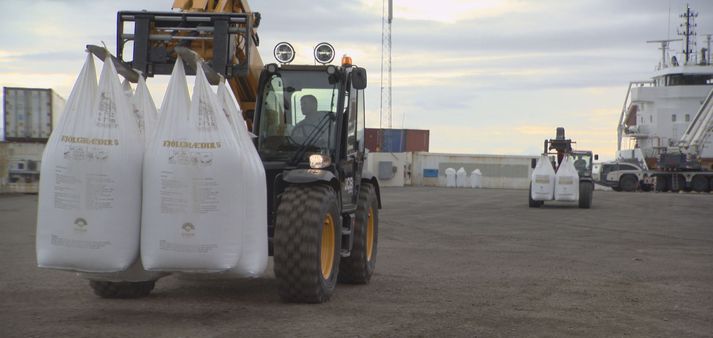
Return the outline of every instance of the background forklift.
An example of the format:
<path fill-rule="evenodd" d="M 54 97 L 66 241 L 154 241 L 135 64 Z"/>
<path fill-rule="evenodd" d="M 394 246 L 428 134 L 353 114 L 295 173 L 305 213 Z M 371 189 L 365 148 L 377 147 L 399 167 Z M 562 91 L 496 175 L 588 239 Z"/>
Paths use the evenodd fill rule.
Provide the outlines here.
<path fill-rule="evenodd" d="M 579 193 L 578 204 L 579 208 L 591 208 L 594 188 L 594 182 L 592 176 L 593 159 L 598 161 L 598 155 L 592 155 L 592 151 L 574 151 L 572 148 L 573 140 L 565 138 L 565 129 L 559 126 L 556 130 L 556 139 L 544 140 L 544 154 L 548 155 L 556 172 L 565 157 L 569 155 L 579 175 Z M 531 186 L 528 195 L 529 208 L 538 208 L 544 205 L 544 201 L 537 201 L 532 199 Z M 531 159 L 531 168 L 535 168 L 537 163 L 537 159 Z"/>
<path fill-rule="evenodd" d="M 363 171 L 365 158 L 364 135 L 364 90 L 367 85 L 367 70 L 353 65 L 349 57 L 344 57 L 340 66 L 331 65 L 335 53 L 331 45 L 322 42 L 314 50 L 316 65 L 291 65 L 295 50 L 287 43 L 280 43 L 273 52 L 280 64 L 263 65 L 257 50 L 259 39 L 256 32 L 261 16 L 251 12 L 245 0 L 196 1 L 176 0 L 173 6 L 182 12 L 121 11 L 117 15 L 117 57 L 112 57 L 119 73 L 134 83 L 139 76 L 170 75 L 178 53 L 184 61 L 188 75 L 194 75 L 198 66 L 202 66 L 210 83 L 216 85 L 223 76 L 234 92 L 249 128 L 257 137 L 255 142 L 267 175 L 269 255 L 274 256 L 274 268 L 281 299 L 291 302 L 322 303 L 330 298 L 337 283 L 368 284 L 375 267 L 378 238 L 378 211 L 381 207 L 379 185 L 375 175 Z M 109 298 L 126 298 L 147 296 L 153 288 L 155 281 L 134 282 L 94 280 L 90 284 L 99 296 Z M 309 111 L 301 99 L 309 95 L 317 100 L 317 111 Z M 106 50 L 96 46 L 87 47 L 103 61 Z M 133 43 L 133 55 L 127 55 L 124 50 L 128 43 Z M 307 113 L 319 115 L 317 119 L 307 119 Z"/>

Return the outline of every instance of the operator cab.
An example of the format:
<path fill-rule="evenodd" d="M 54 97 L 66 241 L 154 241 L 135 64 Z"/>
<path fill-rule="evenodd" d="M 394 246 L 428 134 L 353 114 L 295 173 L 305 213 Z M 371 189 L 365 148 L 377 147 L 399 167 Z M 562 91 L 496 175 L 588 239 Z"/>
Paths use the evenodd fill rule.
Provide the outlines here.
<path fill-rule="evenodd" d="M 330 75 L 327 68 L 336 73 L 336 66 L 284 66 L 280 68 L 272 67 L 273 71 L 266 70 L 264 83 L 258 117 L 256 121 L 257 147 L 263 161 L 285 161 L 297 163 L 305 159 L 307 153 L 328 155 L 334 159 L 336 150 L 337 114 L 344 103 L 340 101 L 341 84 L 337 76 Z"/>
<path fill-rule="evenodd" d="M 593 156 L 591 152 L 584 152 L 573 151 L 569 155 L 572 162 L 580 177 L 591 177 L 592 173 Z"/>

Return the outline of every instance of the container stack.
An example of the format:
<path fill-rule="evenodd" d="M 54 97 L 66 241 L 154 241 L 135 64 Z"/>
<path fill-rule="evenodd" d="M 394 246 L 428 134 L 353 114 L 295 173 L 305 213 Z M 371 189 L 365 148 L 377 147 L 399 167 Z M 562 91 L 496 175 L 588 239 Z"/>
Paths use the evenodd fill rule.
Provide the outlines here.
<path fill-rule="evenodd" d="M 365 146 L 371 152 L 390 152 L 394 153 L 411 152 L 429 152 L 429 140 L 430 130 L 406 129 L 379 129 L 367 128 L 365 131 Z"/>
<path fill-rule="evenodd" d="M 64 108 L 65 100 L 52 89 L 32 88 L 3 87 L 3 101 L 4 115 L 3 132 L 0 136 L 0 193 L 12 192 L 23 193 L 36 193 L 38 189 L 41 159 L 45 144 L 56 125 L 60 115 Z"/>

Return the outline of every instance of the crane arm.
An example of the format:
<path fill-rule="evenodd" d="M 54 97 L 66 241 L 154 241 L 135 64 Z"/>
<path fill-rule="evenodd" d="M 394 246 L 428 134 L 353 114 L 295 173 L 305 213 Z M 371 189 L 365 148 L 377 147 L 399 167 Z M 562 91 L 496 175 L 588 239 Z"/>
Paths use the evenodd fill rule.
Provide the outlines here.
<path fill-rule="evenodd" d="M 713 132 L 713 89 L 712 89 L 698 111 L 693 120 L 684 133 L 679 142 L 679 146 L 688 149 L 688 153 L 697 157 L 701 154 L 706 140 L 708 139 Z"/>

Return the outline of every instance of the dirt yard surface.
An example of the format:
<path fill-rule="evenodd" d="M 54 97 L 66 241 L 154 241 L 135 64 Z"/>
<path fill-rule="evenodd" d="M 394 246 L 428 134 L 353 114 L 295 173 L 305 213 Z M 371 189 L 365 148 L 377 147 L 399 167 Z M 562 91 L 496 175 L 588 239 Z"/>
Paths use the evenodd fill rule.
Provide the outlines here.
<path fill-rule="evenodd" d="M 384 189 L 379 238 L 377 270 L 369 286 L 339 285 L 331 301 L 321 305 L 283 304 L 278 297 L 275 279 L 241 280 L 190 280 L 172 275 L 160 280 L 151 296 L 136 300 L 109 300 L 96 297 L 85 281 L 73 273 L 36 268 L 34 239 L 37 196 L 28 195 L 0 196 L 0 337 L 115 337 L 360 336 L 471 336 L 493 337 L 564 336 L 712 337 L 713 333 L 713 195 L 595 192 L 593 209 L 585 210 L 569 204 L 547 204 L 539 210 L 527 207 L 526 191 L 419 188 Z"/>

